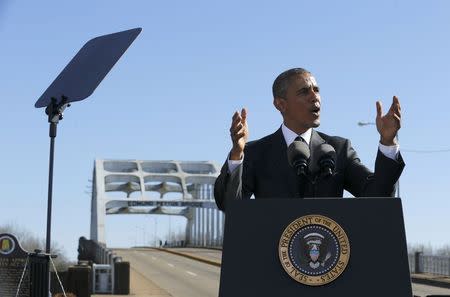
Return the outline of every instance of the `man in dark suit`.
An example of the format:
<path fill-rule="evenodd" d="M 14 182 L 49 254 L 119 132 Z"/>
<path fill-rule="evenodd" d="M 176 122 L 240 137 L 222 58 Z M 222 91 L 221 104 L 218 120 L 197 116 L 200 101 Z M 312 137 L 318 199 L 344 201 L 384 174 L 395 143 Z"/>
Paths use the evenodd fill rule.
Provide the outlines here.
<path fill-rule="evenodd" d="M 403 169 L 404 165 L 396 138 L 401 123 L 400 102 L 395 96 L 388 112 L 383 116 L 381 101 L 376 103 L 377 111 L 376 124 L 380 137 L 379 148 L 373 173 L 361 163 L 349 140 L 344 138 L 324 134 L 314 130 L 320 123 L 321 96 L 318 84 L 310 72 L 301 68 L 294 68 L 284 72 L 277 77 L 273 85 L 274 106 L 279 110 L 283 118 L 283 124 L 276 132 L 261 139 L 247 143 L 248 136 L 247 113 L 245 109 L 233 115 L 230 133 L 233 145 L 228 157 L 215 184 L 214 193 L 217 205 L 221 210 L 225 210 L 227 201 L 231 199 L 249 199 L 253 194 L 256 199 L 263 198 L 322 197 L 342 197 L 344 189 L 358 197 L 382 197 L 393 196 L 396 183 Z M 294 168 L 288 165 L 287 148 L 298 137 L 309 145 L 311 155 L 309 161 L 310 167 L 317 162 L 315 153 L 321 144 L 326 143 L 332 146 L 336 152 L 336 169 L 333 177 L 304 181 L 302 186 Z"/>

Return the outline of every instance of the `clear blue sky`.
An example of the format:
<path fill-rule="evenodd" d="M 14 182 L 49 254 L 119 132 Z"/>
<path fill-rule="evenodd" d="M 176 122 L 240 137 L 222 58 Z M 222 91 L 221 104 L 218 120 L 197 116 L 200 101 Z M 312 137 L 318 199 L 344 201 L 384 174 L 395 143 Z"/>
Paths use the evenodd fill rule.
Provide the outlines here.
<path fill-rule="evenodd" d="M 257 139 L 276 130 L 282 119 L 272 105 L 271 84 L 280 72 L 292 67 L 305 67 L 314 73 L 321 88 L 323 110 L 320 131 L 349 138 L 365 164 L 372 168 L 377 149 L 378 135 L 374 126 L 358 127 L 357 121 L 373 121 L 376 113 L 375 101 L 381 99 L 386 110 L 395 94 L 402 102 L 403 124 L 400 132 L 401 148 L 407 164 L 401 182 L 407 237 L 410 243 L 424 243 L 439 246 L 450 243 L 448 237 L 450 201 L 450 184 L 449 179 L 450 153 L 417 154 L 406 150 L 436 150 L 450 148 L 448 108 L 450 100 L 450 17 L 450 2 L 445 1 L 296 1 L 41 1 L 0 1 L 0 96 L 3 113 L 0 119 L 2 147 L 0 176 L 2 192 L 0 224 L 14 222 L 45 238 L 49 137 L 44 109 L 34 109 L 34 103 L 83 44 L 92 37 L 141 26 L 142 33 L 90 98 L 69 108 L 59 127 L 56 145 L 54 201 L 52 238 L 64 246 L 71 258 L 75 259 L 78 236 L 89 236 L 90 198 L 86 193 L 95 158 L 159 160 L 211 160 L 222 163 L 230 147 L 228 130 L 232 113 L 243 106 L 247 107 L 251 139 Z M 153 232 L 152 218 L 121 216 L 107 219 L 108 244 L 116 246 L 139 240 L 140 228 L 145 225 L 145 232 Z M 167 228 L 168 219 L 161 219 L 158 228 Z"/>

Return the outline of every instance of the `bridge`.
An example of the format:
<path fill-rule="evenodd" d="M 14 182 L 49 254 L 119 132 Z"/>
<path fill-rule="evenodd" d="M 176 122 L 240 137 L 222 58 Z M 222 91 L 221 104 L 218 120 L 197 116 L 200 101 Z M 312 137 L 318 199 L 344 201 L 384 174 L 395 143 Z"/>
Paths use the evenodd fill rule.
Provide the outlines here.
<path fill-rule="evenodd" d="M 106 246 L 105 231 L 105 216 L 117 214 L 156 214 L 186 217 L 187 221 L 183 245 L 194 247 L 221 247 L 223 242 L 224 216 L 217 208 L 214 201 L 213 191 L 214 183 L 219 171 L 217 166 L 212 162 L 174 161 L 111 160 L 95 160 L 92 183 L 91 217 L 90 238 L 101 245 Z"/>
<path fill-rule="evenodd" d="M 131 294 L 138 296 L 165 296 L 202 297 L 218 295 L 221 259 L 221 247 L 223 242 L 224 216 L 217 208 L 213 198 L 214 183 L 219 171 L 217 165 L 211 162 L 123 160 L 96 160 L 94 164 L 92 187 L 90 241 L 85 241 L 84 246 L 92 246 L 87 250 L 93 250 L 94 254 L 89 256 L 97 263 L 112 264 L 119 259 L 131 262 Z M 105 216 L 117 214 L 153 214 L 173 216 L 182 216 L 187 219 L 185 238 L 181 245 L 185 248 L 147 248 L 111 249 L 106 247 L 105 228 Z M 440 288 L 424 284 L 414 283 L 413 288 L 414 296 L 426 296 L 434 294 L 450 294 L 450 289 Z M 416 279 L 421 279 L 418 266 L 414 266 L 414 256 L 410 261 L 410 269 Z M 447 275 L 450 277 L 450 261 Z M 421 265 L 422 272 L 427 271 Z M 387 287 L 386 296 L 390 295 Z M 422 262 L 428 264 L 428 260 Z"/>

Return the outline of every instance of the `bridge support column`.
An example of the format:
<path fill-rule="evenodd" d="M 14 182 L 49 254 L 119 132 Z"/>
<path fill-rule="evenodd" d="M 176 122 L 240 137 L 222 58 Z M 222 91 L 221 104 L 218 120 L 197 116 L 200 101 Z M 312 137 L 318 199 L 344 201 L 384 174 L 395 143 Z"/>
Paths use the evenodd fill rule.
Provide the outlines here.
<path fill-rule="evenodd" d="M 195 211 L 195 209 L 191 208 L 187 211 L 189 212 L 186 214 L 187 223 L 186 221 L 185 240 L 185 244 L 188 245 L 192 245 L 193 243 L 193 236 Z"/>
<path fill-rule="evenodd" d="M 90 235 L 90 239 L 96 241 L 101 244 L 106 244 L 105 233 L 105 225 L 106 209 L 105 205 L 107 200 L 101 195 L 97 195 L 98 191 L 99 193 L 105 192 L 105 188 L 104 183 L 100 182 L 95 182 L 98 180 L 103 182 L 104 178 L 103 171 L 95 169 L 102 167 L 102 162 L 96 159 L 93 174 L 93 185 L 91 203 L 91 216 Z"/>
<path fill-rule="evenodd" d="M 195 244 L 196 246 L 200 246 L 200 237 L 201 219 L 201 209 L 196 208 L 196 213 L 195 230 L 196 228 L 195 237 Z"/>

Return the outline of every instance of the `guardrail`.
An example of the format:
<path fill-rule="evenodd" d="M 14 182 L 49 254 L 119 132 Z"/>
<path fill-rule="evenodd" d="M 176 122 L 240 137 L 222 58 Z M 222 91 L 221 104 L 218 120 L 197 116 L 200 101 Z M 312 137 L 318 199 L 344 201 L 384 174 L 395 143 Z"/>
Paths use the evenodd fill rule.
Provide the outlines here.
<path fill-rule="evenodd" d="M 417 273 L 415 274 L 423 273 L 438 274 L 436 275 L 450 276 L 450 257 L 439 256 L 423 255 L 422 252 L 416 252 L 416 253 L 408 255 L 409 265 L 411 273 Z"/>
<path fill-rule="evenodd" d="M 78 261 L 91 261 L 97 264 L 107 264 L 112 265 L 116 262 L 121 262 L 122 258 L 116 255 L 109 249 L 104 245 L 100 244 L 93 240 L 89 240 L 84 237 L 80 237 L 79 241 L 78 254 Z"/>

